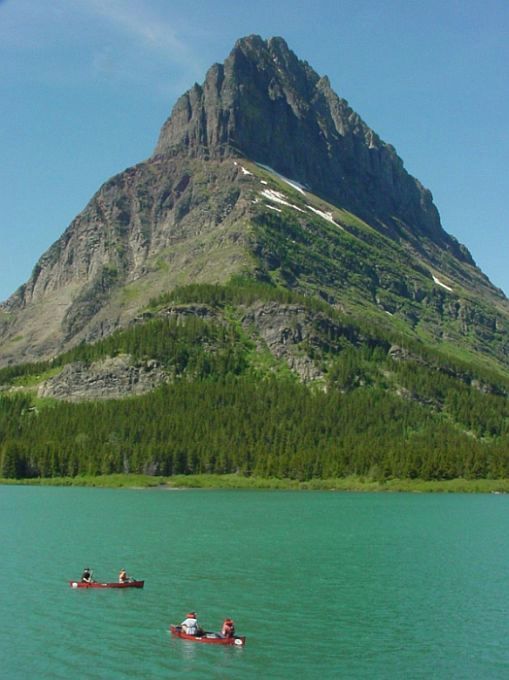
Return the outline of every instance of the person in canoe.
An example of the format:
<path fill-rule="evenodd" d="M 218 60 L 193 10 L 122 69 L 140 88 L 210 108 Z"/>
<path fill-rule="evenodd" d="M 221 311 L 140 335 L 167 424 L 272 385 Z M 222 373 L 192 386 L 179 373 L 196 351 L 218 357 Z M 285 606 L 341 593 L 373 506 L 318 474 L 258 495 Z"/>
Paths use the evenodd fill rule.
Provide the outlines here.
<path fill-rule="evenodd" d="M 81 578 L 81 581 L 87 583 L 92 583 L 92 572 L 90 568 L 86 566 L 83 571 Z"/>
<path fill-rule="evenodd" d="M 229 638 L 233 637 L 235 634 L 235 628 L 234 621 L 229 617 L 224 620 L 222 627 L 221 633 L 222 637 Z"/>
<path fill-rule="evenodd" d="M 191 635 L 197 636 L 201 634 L 202 630 L 199 625 L 197 619 L 197 615 L 195 612 L 191 612 L 186 615 L 186 619 L 181 623 L 181 628 L 186 634 Z"/>
<path fill-rule="evenodd" d="M 127 574 L 126 570 L 123 568 L 122 568 L 119 573 L 118 579 L 119 583 L 127 583 L 130 579 Z"/>

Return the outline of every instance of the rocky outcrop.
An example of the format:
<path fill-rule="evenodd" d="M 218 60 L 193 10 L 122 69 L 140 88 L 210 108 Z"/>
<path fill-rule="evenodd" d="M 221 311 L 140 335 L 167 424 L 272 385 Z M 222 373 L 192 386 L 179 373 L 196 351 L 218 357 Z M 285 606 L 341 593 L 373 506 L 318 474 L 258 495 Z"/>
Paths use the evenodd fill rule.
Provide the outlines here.
<path fill-rule="evenodd" d="M 246 331 L 255 331 L 255 336 L 260 339 L 275 358 L 286 362 L 290 369 L 296 373 L 303 382 L 311 382 L 323 378 L 323 373 L 318 364 L 310 355 L 337 352 L 339 337 L 353 343 L 358 343 L 358 336 L 352 328 L 341 326 L 323 314 L 312 312 L 301 305 L 272 303 L 266 303 L 252 307 L 242 315 L 242 323 Z"/>
<path fill-rule="evenodd" d="M 253 327 L 258 335 L 275 358 L 284 360 L 292 371 L 298 374 L 302 382 L 310 382 L 322 378 L 323 374 L 308 355 L 302 348 L 303 341 L 312 339 L 320 341 L 313 332 L 312 320 L 303 308 L 294 305 L 282 306 L 274 304 L 260 306 L 246 314 L 242 321 L 246 328 Z"/>
<path fill-rule="evenodd" d="M 185 305 L 182 304 L 178 305 L 171 305 L 162 309 L 158 313 L 158 317 L 164 317 L 184 323 L 191 317 L 195 317 L 203 320 L 223 323 L 224 321 L 223 317 L 214 309 L 208 305 L 204 304 L 191 304 Z"/>
<path fill-rule="evenodd" d="M 80 362 L 66 365 L 60 374 L 42 383 L 38 391 L 38 397 L 50 397 L 70 401 L 76 401 L 118 398 L 142 394 L 152 390 L 167 379 L 166 373 L 159 367 L 156 361 L 147 361 L 143 363 L 135 363 L 127 354 L 95 362 L 88 366 Z"/>

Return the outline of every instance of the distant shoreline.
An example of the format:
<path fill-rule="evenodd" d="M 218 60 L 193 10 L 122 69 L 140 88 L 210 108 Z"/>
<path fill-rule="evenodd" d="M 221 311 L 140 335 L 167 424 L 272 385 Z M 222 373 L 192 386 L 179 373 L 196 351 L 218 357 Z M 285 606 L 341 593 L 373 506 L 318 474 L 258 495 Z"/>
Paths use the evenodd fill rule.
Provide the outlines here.
<path fill-rule="evenodd" d="M 374 480 L 364 477 L 350 477 L 331 479 L 314 479 L 306 481 L 288 479 L 249 477 L 235 474 L 221 475 L 208 474 L 196 475 L 181 475 L 170 477 L 158 477 L 134 474 L 111 474 L 113 475 L 18 479 L 0 479 L 1 485 L 60 486 L 106 488 L 178 490 L 191 489 L 264 489 L 297 490 L 316 490 L 346 492 L 383 492 L 444 493 L 509 493 L 509 479 L 458 479 L 446 480 L 392 479 L 381 481 Z"/>

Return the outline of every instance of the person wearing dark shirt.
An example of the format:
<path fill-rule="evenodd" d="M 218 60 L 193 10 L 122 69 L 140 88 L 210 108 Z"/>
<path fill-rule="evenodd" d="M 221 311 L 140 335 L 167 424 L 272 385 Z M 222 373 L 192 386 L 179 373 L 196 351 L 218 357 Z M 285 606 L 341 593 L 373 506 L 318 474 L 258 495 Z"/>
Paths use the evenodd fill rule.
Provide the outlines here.
<path fill-rule="evenodd" d="M 90 583 L 92 582 L 92 572 L 89 567 L 86 567 L 83 571 L 81 578 L 82 583 L 83 582 Z"/>

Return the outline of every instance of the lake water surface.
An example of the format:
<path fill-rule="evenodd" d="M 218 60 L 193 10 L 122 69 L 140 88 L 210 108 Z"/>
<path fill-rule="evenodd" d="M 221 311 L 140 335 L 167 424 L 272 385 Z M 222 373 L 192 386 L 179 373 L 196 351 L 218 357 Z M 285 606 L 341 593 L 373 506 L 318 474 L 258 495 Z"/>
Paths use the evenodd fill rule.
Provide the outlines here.
<path fill-rule="evenodd" d="M 305 678 L 509 678 L 509 495 L 352 494 L 328 492 L 186 490 L 117 490 L 0 486 L 1 613 L 0 640 L 0 678 L 69 679 L 177 678 L 187 673 L 195 679 Z M 204 628 L 218 630 L 224 615 L 235 618 L 238 633 L 247 635 L 246 648 L 219 648 L 171 639 L 168 624 L 181 621 L 189 609 L 195 609 Z M 92 567 L 97 580 L 114 580 L 121 566 L 146 583 L 143 590 L 71 590 L 67 580 L 78 578 L 84 565 Z"/>

